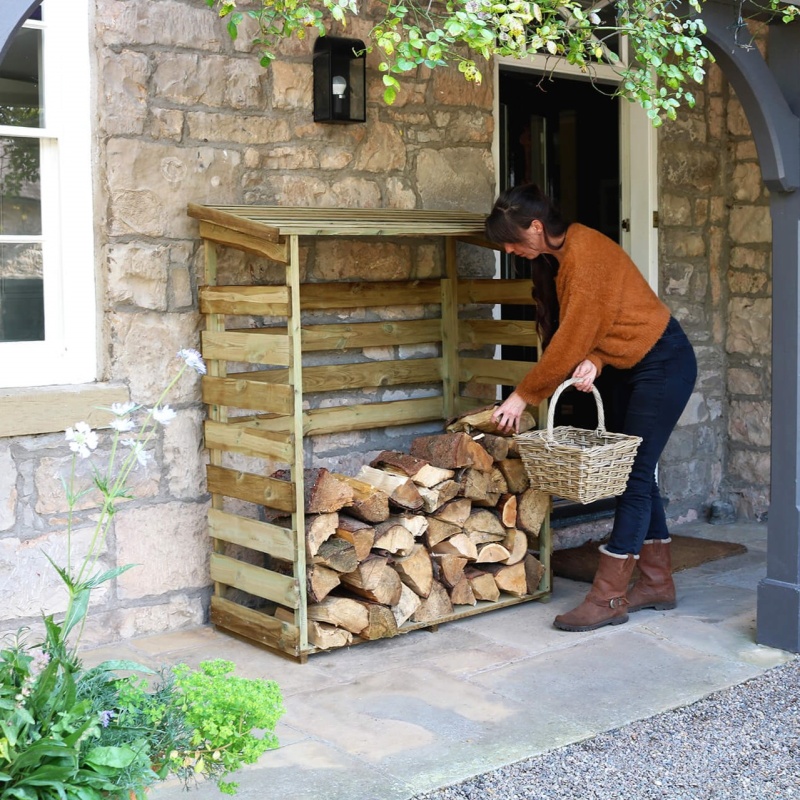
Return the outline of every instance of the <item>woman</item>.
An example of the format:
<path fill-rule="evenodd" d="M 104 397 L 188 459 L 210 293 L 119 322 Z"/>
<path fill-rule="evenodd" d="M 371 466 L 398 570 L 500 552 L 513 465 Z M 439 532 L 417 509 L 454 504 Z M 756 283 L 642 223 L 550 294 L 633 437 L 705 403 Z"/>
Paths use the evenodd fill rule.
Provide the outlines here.
<path fill-rule="evenodd" d="M 501 245 L 505 252 L 533 261 L 533 295 L 537 310 L 537 323 L 544 349 L 541 357 L 509 397 L 496 410 L 493 417 L 503 430 L 518 430 L 520 416 L 528 405 L 535 405 L 552 394 L 567 377 L 576 378 L 575 388 L 588 393 L 602 369 L 610 373 L 619 405 L 614 411 L 621 421 L 619 432 L 642 437 L 625 492 L 618 498 L 613 528 L 608 543 L 600 546 L 600 560 L 591 590 L 577 608 L 554 619 L 555 626 L 566 631 L 584 631 L 628 621 L 628 612 L 646 608 L 669 609 L 675 607 L 675 590 L 671 575 L 670 538 L 655 473 L 658 460 L 692 392 L 698 371 L 694 351 L 679 323 L 651 289 L 628 255 L 605 235 L 579 224 L 565 224 L 552 202 L 535 185 L 512 188 L 500 196 L 485 224 L 488 239 Z M 638 565 L 642 577 L 628 590 L 633 568 Z"/>

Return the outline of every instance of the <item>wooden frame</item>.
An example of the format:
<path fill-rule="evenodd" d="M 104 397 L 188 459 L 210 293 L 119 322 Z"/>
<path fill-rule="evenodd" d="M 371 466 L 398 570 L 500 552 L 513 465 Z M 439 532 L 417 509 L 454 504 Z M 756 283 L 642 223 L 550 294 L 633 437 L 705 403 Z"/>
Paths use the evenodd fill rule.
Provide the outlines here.
<path fill-rule="evenodd" d="M 209 371 L 203 382 L 203 400 L 209 405 L 204 439 L 209 450 L 208 487 L 212 497 L 208 528 L 214 544 L 210 570 L 216 589 L 210 606 L 213 624 L 303 661 L 317 649 L 309 642 L 307 617 L 303 439 L 307 436 L 443 420 L 485 403 L 462 395 L 462 384 L 515 385 L 531 365 L 475 355 L 476 348 L 519 341 L 519 337 L 536 337 L 532 322 L 459 318 L 459 305 L 531 304 L 528 281 L 464 280 L 457 275 L 457 241 L 491 248 L 482 238 L 483 216 L 456 212 L 203 206 L 189 205 L 188 214 L 198 220 L 205 249 L 205 284 L 200 290 L 200 309 L 207 320 L 201 346 Z M 445 273 L 441 279 L 363 282 L 300 283 L 300 238 L 324 236 L 355 237 L 427 237 L 443 241 Z M 282 285 L 217 285 L 217 248 L 222 246 L 265 257 L 286 266 Z M 303 400 L 307 393 L 399 385 L 441 385 L 437 396 L 303 410 Z M 440 356 L 349 364 L 346 371 L 339 365 L 303 366 L 302 353 L 421 343 L 437 343 Z M 304 324 L 302 313 L 332 309 L 382 307 L 413 304 L 440 306 L 436 319 Z M 546 570 L 538 591 L 523 597 L 501 596 L 500 601 L 464 608 L 435 624 L 550 595 L 551 587 L 549 514 L 540 533 L 540 558 Z M 240 471 L 223 466 L 225 453 L 285 462 L 290 480 Z M 229 587 L 292 610 L 292 622 L 246 606 L 226 597 Z M 273 521 L 255 520 L 224 510 L 225 498 L 263 505 L 272 513 Z M 230 545 L 265 554 L 292 569 L 276 570 L 226 555 Z M 225 328 L 227 316 L 279 317 L 285 323 L 266 328 Z M 262 365 L 260 370 L 228 374 L 230 361 Z M 401 632 L 433 626 L 428 622 L 403 624 Z M 459 354 L 461 345 L 473 350 L 468 358 Z"/>

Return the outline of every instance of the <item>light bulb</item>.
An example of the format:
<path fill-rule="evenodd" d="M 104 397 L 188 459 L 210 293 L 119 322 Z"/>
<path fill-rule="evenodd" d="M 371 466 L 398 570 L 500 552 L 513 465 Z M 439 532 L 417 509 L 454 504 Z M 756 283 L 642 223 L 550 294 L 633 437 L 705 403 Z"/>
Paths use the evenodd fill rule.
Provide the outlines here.
<path fill-rule="evenodd" d="M 334 76 L 332 79 L 332 90 L 334 95 L 339 98 L 343 98 L 347 88 L 347 83 L 345 78 L 340 76 Z"/>

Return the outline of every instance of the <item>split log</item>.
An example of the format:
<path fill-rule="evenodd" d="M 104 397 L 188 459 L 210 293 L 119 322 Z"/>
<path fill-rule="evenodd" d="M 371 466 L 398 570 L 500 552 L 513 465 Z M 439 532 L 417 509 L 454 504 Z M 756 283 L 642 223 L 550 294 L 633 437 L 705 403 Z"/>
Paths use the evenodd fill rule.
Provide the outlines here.
<path fill-rule="evenodd" d="M 542 563 L 531 554 L 527 554 L 522 562 L 525 569 L 528 593 L 534 593 L 538 591 L 542 579 L 545 573 L 545 569 Z"/>
<path fill-rule="evenodd" d="M 410 588 L 419 596 L 425 598 L 430 592 L 433 579 L 433 567 L 430 555 L 423 545 L 415 544 L 407 557 L 393 559 L 392 566 L 399 576 L 402 583 Z"/>
<path fill-rule="evenodd" d="M 506 593 L 519 597 L 528 594 L 526 571 L 524 562 L 519 562 L 512 565 L 494 564 L 488 564 L 484 565 L 485 570 L 492 574 L 499 590 Z"/>
<path fill-rule="evenodd" d="M 375 528 L 371 525 L 360 520 L 340 514 L 336 531 L 336 535 L 343 539 L 352 543 L 355 549 L 357 560 L 361 561 L 368 557 L 373 545 L 375 537 Z"/>
<path fill-rule="evenodd" d="M 372 640 L 384 638 L 390 638 L 398 634 L 398 627 L 396 619 L 391 608 L 381 604 L 373 602 L 361 601 L 368 617 L 368 623 L 358 634 L 362 639 Z M 398 594 L 398 603 L 402 593 L 402 586 Z"/>
<path fill-rule="evenodd" d="M 309 567 L 307 571 L 307 586 L 308 596 L 311 601 L 315 603 L 319 603 L 323 601 L 333 589 L 339 585 L 341 581 L 340 574 L 333 570 L 320 564 L 314 564 Z"/>
<path fill-rule="evenodd" d="M 395 505 L 408 510 L 417 510 L 423 508 L 423 499 L 416 486 L 409 477 L 391 473 L 364 464 L 357 475 L 357 479 L 385 492 L 389 497 L 389 501 Z"/>
<path fill-rule="evenodd" d="M 370 462 L 370 466 L 379 469 L 402 475 L 411 478 L 428 463 L 424 459 L 418 458 L 406 453 L 395 451 L 382 451 L 379 455 Z"/>
<path fill-rule="evenodd" d="M 412 536 L 416 539 L 420 538 L 425 532 L 429 525 L 429 518 L 423 514 L 401 514 L 390 517 L 386 522 L 401 525 L 411 532 Z"/>
<path fill-rule="evenodd" d="M 464 573 L 469 582 L 476 600 L 495 602 L 499 599 L 500 593 L 493 575 L 485 571 L 473 569 L 469 569 Z"/>
<path fill-rule="evenodd" d="M 307 513 L 328 513 L 336 511 L 350 504 L 353 498 L 353 490 L 342 477 L 331 472 L 325 468 L 304 469 L 304 497 L 305 509 Z"/>
<path fill-rule="evenodd" d="M 516 527 L 518 501 L 516 495 L 512 494 L 505 494 L 500 497 L 497 505 L 497 509 L 503 526 L 507 528 L 512 528 Z"/>
<path fill-rule="evenodd" d="M 429 520 L 428 528 L 425 535 L 425 540 L 429 550 L 439 543 L 457 534 L 462 532 L 462 528 L 455 524 L 432 517 Z"/>
<path fill-rule="evenodd" d="M 522 460 L 518 458 L 509 458 L 497 463 L 497 465 L 504 477 L 507 483 L 509 492 L 513 494 L 521 494 L 530 487 L 530 483 L 529 478 Z"/>
<path fill-rule="evenodd" d="M 521 530 L 514 528 L 509 528 L 506 537 L 502 542 L 503 546 L 511 555 L 503 562 L 509 565 L 517 563 L 525 558 L 528 550 L 528 540 L 526 534 Z"/>
<path fill-rule="evenodd" d="M 369 625 L 369 616 L 364 604 L 352 598 L 329 596 L 321 603 L 309 605 L 307 609 L 308 619 L 341 627 L 352 633 L 357 634 Z"/>
<path fill-rule="evenodd" d="M 378 603 L 391 606 L 399 601 L 401 589 L 401 580 L 399 575 L 389 564 L 387 558 L 374 555 L 361 562 L 353 572 L 342 574 L 341 581 L 352 591 L 360 596 Z"/>
<path fill-rule="evenodd" d="M 321 545 L 336 533 L 339 520 L 339 516 L 337 512 L 330 512 L 321 514 L 311 515 L 306 517 L 306 551 L 309 557 L 313 558 L 319 550 Z"/>
<path fill-rule="evenodd" d="M 411 444 L 411 454 L 441 468 L 452 469 L 463 467 L 473 467 L 486 471 L 490 471 L 493 463 L 490 455 L 466 433 L 448 433 L 436 435 L 419 437 L 413 440 Z"/>
<path fill-rule="evenodd" d="M 413 534 L 403 525 L 391 522 L 379 523 L 376 527 L 376 533 L 373 548 L 377 550 L 383 550 L 389 553 L 406 556 L 411 552 L 415 542 Z"/>
<path fill-rule="evenodd" d="M 506 538 L 506 531 L 497 515 L 488 509 L 474 509 L 465 522 L 463 528 L 464 532 L 476 545 L 491 542 L 499 542 Z"/>
<path fill-rule="evenodd" d="M 426 463 L 419 471 L 412 476 L 412 481 L 420 487 L 431 488 L 439 484 L 449 480 L 455 475 L 454 470 L 442 468 Z"/>
<path fill-rule="evenodd" d="M 351 503 L 345 506 L 351 515 L 369 523 L 383 522 L 389 517 L 390 513 L 388 496 L 385 492 L 357 479 L 345 476 L 341 476 L 353 491 L 353 497 Z"/>
<path fill-rule="evenodd" d="M 419 607 L 412 616 L 413 622 L 428 623 L 432 623 L 451 615 L 453 611 L 452 603 L 446 589 L 441 583 L 434 581 L 430 592 L 427 598 L 422 601 Z"/>
<path fill-rule="evenodd" d="M 517 514 L 517 527 L 521 528 L 527 535 L 530 549 L 539 550 L 538 538 L 540 530 L 550 506 L 550 495 L 533 489 L 528 489 L 518 497 Z"/>
<path fill-rule="evenodd" d="M 458 498 L 447 502 L 435 511 L 432 515 L 433 518 L 452 523 L 462 528 L 472 512 L 472 504 L 469 498 Z"/>
<path fill-rule="evenodd" d="M 341 538 L 335 536 L 321 544 L 317 553 L 312 560 L 314 564 L 319 564 L 339 572 L 352 572 L 357 566 L 359 562 L 353 544 Z"/>
<path fill-rule="evenodd" d="M 423 510 L 427 513 L 434 513 L 443 505 L 454 498 L 458 496 L 460 489 L 460 484 L 453 480 L 448 479 L 429 488 L 419 485 L 418 490 L 423 500 Z"/>
<path fill-rule="evenodd" d="M 473 437 L 489 454 L 496 463 L 508 457 L 509 445 L 510 439 L 503 436 L 499 436 L 488 433 L 480 434 L 480 438 Z"/>
<path fill-rule="evenodd" d="M 510 556 L 509 551 L 501 544 L 497 542 L 492 542 L 483 545 L 478 548 L 478 555 L 475 562 L 482 563 L 506 563 Z"/>
<path fill-rule="evenodd" d="M 459 494 L 479 505 L 486 505 L 495 506 L 499 499 L 501 493 L 495 490 L 491 471 L 483 471 L 472 468 L 468 468 L 462 471 L 458 479 L 460 486 Z"/>
<path fill-rule="evenodd" d="M 493 405 L 471 410 L 457 417 L 449 423 L 446 429 L 451 432 L 463 431 L 469 433 L 476 431 L 502 436 L 509 436 L 513 434 L 503 432 L 492 418 L 498 405 Z M 524 410 L 520 418 L 520 432 L 524 432 L 535 427 L 535 420 L 530 411 Z"/>
<path fill-rule="evenodd" d="M 322 650 L 332 649 L 345 646 L 352 644 L 353 638 L 352 633 L 343 628 L 327 624 L 313 620 L 308 620 L 308 639 L 310 643 Z"/>
<path fill-rule="evenodd" d="M 422 601 L 420 597 L 408 586 L 404 584 L 401 588 L 401 596 L 399 602 L 391 608 L 393 614 L 398 627 L 402 626 L 406 621 L 412 617 L 419 607 Z"/>
<path fill-rule="evenodd" d="M 454 586 L 449 591 L 450 600 L 453 605 L 476 605 L 477 601 L 469 580 L 463 575 L 461 580 Z"/>
<path fill-rule="evenodd" d="M 477 547 L 465 533 L 459 533 L 439 543 L 432 548 L 434 553 L 451 554 L 463 556 L 473 562 L 477 557 Z"/>
<path fill-rule="evenodd" d="M 465 557 L 453 554 L 444 553 L 442 554 L 434 554 L 432 558 L 437 574 L 436 578 L 448 588 L 452 588 L 460 582 L 464 576 L 465 568 L 468 562 Z"/>

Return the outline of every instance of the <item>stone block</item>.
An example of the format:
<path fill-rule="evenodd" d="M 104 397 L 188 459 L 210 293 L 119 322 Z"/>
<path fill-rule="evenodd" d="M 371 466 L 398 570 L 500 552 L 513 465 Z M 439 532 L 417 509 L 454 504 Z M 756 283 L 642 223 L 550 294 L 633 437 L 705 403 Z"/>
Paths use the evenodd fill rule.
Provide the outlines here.
<path fill-rule="evenodd" d="M 114 380 L 125 380 L 129 384 L 132 401 L 142 404 L 151 404 L 155 402 L 182 364 L 176 357 L 177 352 L 184 348 L 198 348 L 199 338 L 197 330 L 199 319 L 196 313 L 159 314 L 154 312 L 130 313 L 111 312 L 107 316 L 111 353 L 110 369 Z M 199 376 L 192 370 L 187 370 L 170 393 L 167 401 L 174 406 L 199 399 Z"/>
<path fill-rule="evenodd" d="M 709 416 L 704 396 L 701 393 L 695 392 L 691 396 L 677 424 L 682 427 L 701 423 L 707 420 Z"/>
<path fill-rule="evenodd" d="M 378 122 L 374 122 L 369 125 L 368 134 L 358 149 L 354 165 L 354 169 L 380 173 L 402 170 L 406 164 L 406 146 L 400 132 L 394 125 Z"/>
<path fill-rule="evenodd" d="M 148 129 L 149 136 L 153 139 L 165 139 L 177 142 L 181 140 L 183 129 L 184 119 L 184 115 L 182 111 L 175 109 L 167 109 L 151 107 Z"/>
<path fill-rule="evenodd" d="M 301 144 L 293 144 L 271 148 L 261 159 L 261 168 L 268 170 L 316 169 L 320 167 L 319 156 L 314 148 Z"/>
<path fill-rule="evenodd" d="M 98 84 L 102 93 L 102 102 L 98 103 L 99 124 L 102 130 L 108 135 L 139 135 L 143 133 L 148 113 L 148 99 L 149 61 L 147 55 L 127 50 L 117 53 L 104 49 L 99 55 L 101 74 Z"/>
<path fill-rule="evenodd" d="M 193 499 L 205 493 L 205 461 L 203 455 L 202 437 L 204 412 L 199 409 L 181 409 L 175 419 L 163 430 L 163 450 L 164 470 L 169 492 L 173 497 L 181 499 Z"/>
<path fill-rule="evenodd" d="M 494 199 L 494 174 L 491 153 L 488 147 L 470 148 L 423 149 L 418 153 L 416 168 L 419 195 L 425 208 L 444 210 L 459 210 L 482 212 L 491 207 Z"/>
<path fill-rule="evenodd" d="M 138 599 L 182 590 L 203 588 L 209 585 L 208 563 L 210 544 L 207 534 L 207 508 L 205 504 L 172 502 L 161 504 L 124 509 L 116 515 L 114 525 L 118 564 L 137 564 L 118 578 L 118 597 L 123 600 Z"/>
<path fill-rule="evenodd" d="M 276 59 L 270 66 L 269 72 L 270 82 L 270 105 L 273 110 L 289 110 L 304 109 L 310 112 L 313 106 L 313 80 L 312 69 L 310 61 L 306 63 L 289 62 Z"/>
<path fill-rule="evenodd" d="M 389 177 L 386 181 L 385 189 L 386 203 L 386 208 L 403 209 L 414 209 L 416 206 L 416 196 L 414 191 L 408 183 L 407 179 L 395 177 Z M 428 277 L 428 275 L 423 275 L 418 273 L 417 277 Z"/>
<path fill-rule="evenodd" d="M 0 531 L 10 530 L 16 522 L 16 508 L 18 496 L 17 483 L 18 471 L 9 447 L 5 445 L 0 445 Z"/>
<path fill-rule="evenodd" d="M 732 196 L 735 201 L 742 203 L 751 203 L 757 201 L 765 192 L 761 177 L 761 172 L 758 163 L 747 162 L 735 164 L 731 178 Z"/>
<path fill-rule="evenodd" d="M 671 225 L 682 226 L 692 223 L 692 210 L 690 198 L 685 196 L 667 192 L 661 195 L 659 206 L 659 226 L 667 227 Z"/>
<path fill-rule="evenodd" d="M 738 270 L 731 270 L 729 273 L 729 289 L 732 294 L 745 295 L 763 295 L 769 288 L 769 280 L 767 275 L 761 272 L 754 272 Z"/>
<path fill-rule="evenodd" d="M 770 456 L 769 451 L 758 451 L 733 447 L 730 453 L 728 464 L 731 483 L 735 486 L 746 486 L 750 492 L 759 489 L 768 492 L 770 473 Z"/>
<path fill-rule="evenodd" d="M 278 119 L 265 115 L 193 111 L 186 113 L 186 119 L 189 138 L 197 141 L 221 143 L 229 145 L 251 145 L 287 142 L 293 139 L 289 125 L 284 119 Z"/>
<path fill-rule="evenodd" d="M 379 183 L 358 178 L 331 179 L 331 185 L 320 177 L 315 178 L 305 175 L 276 173 L 268 175 L 263 181 L 261 190 L 250 194 L 247 202 L 278 203 L 289 206 L 352 207 L 372 208 L 380 207 L 381 193 Z"/>
<path fill-rule="evenodd" d="M 153 93 L 158 98 L 179 106 L 192 106 L 201 105 L 213 108 L 219 108 L 225 105 L 225 88 L 228 71 L 236 61 L 221 56 L 188 52 L 177 53 L 170 51 L 154 53 L 155 67 L 152 80 Z"/>
<path fill-rule="evenodd" d="M 184 309 L 188 309 L 194 306 L 194 298 L 190 271 L 184 267 L 175 267 L 170 269 L 168 304 L 168 308 L 172 311 Z"/>
<path fill-rule="evenodd" d="M 750 206 L 734 205 L 730 211 L 730 218 L 728 230 L 732 243 L 739 244 L 770 243 L 772 239 L 772 227 L 770 211 L 768 206 Z"/>
<path fill-rule="evenodd" d="M 662 167 L 662 177 L 664 189 L 667 190 L 671 187 L 681 192 L 686 192 L 694 189 L 701 193 L 708 193 L 718 186 L 722 175 L 719 150 L 695 147 L 689 150 L 665 154 Z"/>
<path fill-rule="evenodd" d="M 706 243 L 703 234 L 692 229 L 669 228 L 664 233 L 664 250 L 671 258 L 684 258 L 701 257 L 706 254 Z"/>
<path fill-rule="evenodd" d="M 314 278 L 320 280 L 370 280 L 374 281 L 401 280 L 411 277 L 411 249 L 409 245 L 386 242 L 375 243 L 342 239 L 335 237 L 324 237 L 317 242 L 315 262 L 312 273 Z"/>
<path fill-rule="evenodd" d="M 108 141 L 106 153 L 106 171 L 109 200 L 109 231 L 111 235 L 139 234 L 149 236 L 168 236 L 189 240 L 197 237 L 196 223 L 186 215 L 187 202 L 208 203 L 227 203 L 236 200 L 240 154 L 234 150 L 200 146 L 177 148 L 174 143 L 156 143 L 131 139 L 114 138 Z"/>
<path fill-rule="evenodd" d="M 89 551 L 95 531 L 93 527 L 74 527 L 69 544 L 66 530 L 52 531 L 40 536 L 24 540 L 14 537 L 0 538 L 0 620 L 11 620 L 38 617 L 42 614 L 59 614 L 67 609 L 68 595 L 65 585 L 45 555 L 50 557 L 54 563 L 63 568 L 68 567 L 67 552 L 71 553 L 71 565 L 74 572 Z M 109 583 L 103 583 L 91 595 L 91 606 L 104 603 L 109 591 Z M 109 569 L 110 565 L 104 543 L 100 542 L 98 552 L 100 559 L 93 571 Z"/>
<path fill-rule="evenodd" d="M 769 447 L 771 431 L 771 404 L 767 401 L 740 401 L 734 400 L 730 402 L 729 411 L 728 431 L 732 440 L 745 444 L 760 447 Z"/>
<path fill-rule="evenodd" d="M 727 352 L 734 353 L 769 355 L 771 351 L 771 299 L 765 298 L 732 297 L 728 305 L 728 331 L 726 343 Z"/>
<path fill-rule="evenodd" d="M 167 304 L 166 296 L 168 279 L 168 251 L 167 247 L 133 243 L 111 244 L 108 251 L 109 274 L 107 285 L 109 305 L 123 305 L 128 304 L 151 310 L 166 310 Z"/>
<path fill-rule="evenodd" d="M 745 395 L 756 396 L 764 394 L 767 390 L 762 381 L 763 371 L 750 369 L 730 367 L 727 372 L 727 380 L 728 392 L 733 395 Z"/>

